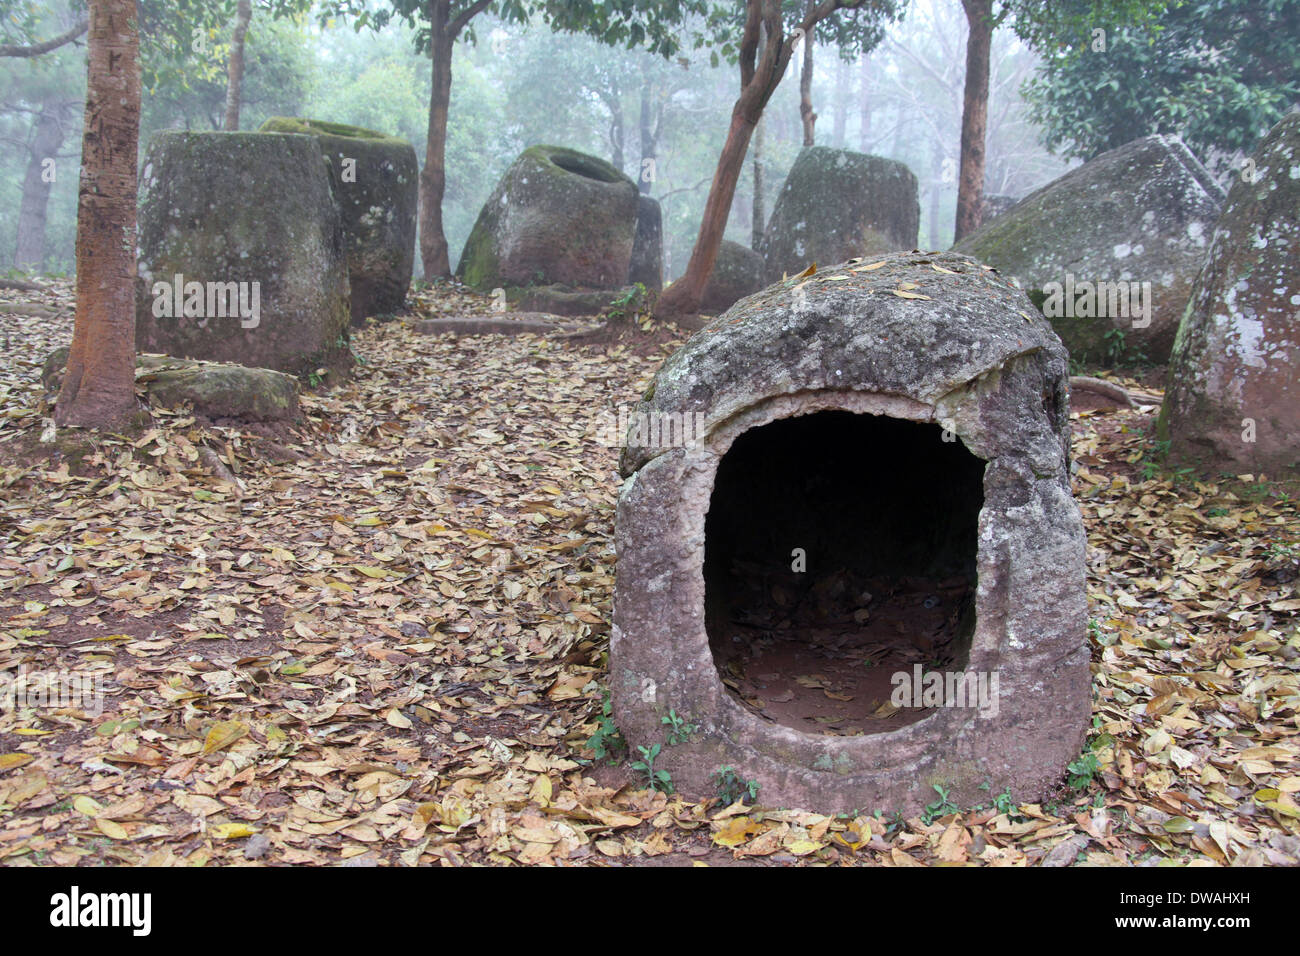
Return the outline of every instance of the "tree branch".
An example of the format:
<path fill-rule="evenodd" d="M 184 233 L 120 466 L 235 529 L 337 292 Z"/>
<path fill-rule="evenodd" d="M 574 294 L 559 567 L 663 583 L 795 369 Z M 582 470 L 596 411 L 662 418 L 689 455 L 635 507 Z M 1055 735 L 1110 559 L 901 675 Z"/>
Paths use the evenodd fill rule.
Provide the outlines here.
<path fill-rule="evenodd" d="M 88 31 L 88 19 L 84 18 L 65 33 L 43 42 L 29 45 L 0 45 L 0 56 L 28 58 L 38 56 L 58 48 L 76 39 Z"/>
<path fill-rule="evenodd" d="M 478 0 L 464 10 L 451 21 L 448 27 L 448 32 L 450 39 L 455 40 L 471 20 L 490 5 L 491 0 Z"/>

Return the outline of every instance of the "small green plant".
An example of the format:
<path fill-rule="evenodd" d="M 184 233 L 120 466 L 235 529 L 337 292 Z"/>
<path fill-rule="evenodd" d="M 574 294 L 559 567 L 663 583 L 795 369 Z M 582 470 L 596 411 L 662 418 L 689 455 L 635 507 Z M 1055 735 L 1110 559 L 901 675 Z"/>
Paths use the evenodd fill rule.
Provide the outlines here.
<path fill-rule="evenodd" d="M 629 312 L 638 313 L 645 309 L 649 296 L 648 291 L 643 283 L 638 282 L 631 286 L 626 291 L 609 302 L 607 315 L 611 318 L 621 318 Z"/>
<path fill-rule="evenodd" d="M 1013 817 L 1017 815 L 1018 805 L 1012 796 L 1009 787 L 994 798 L 992 803 L 993 807 L 998 813 Z"/>
<path fill-rule="evenodd" d="M 1067 765 L 1068 776 L 1067 784 L 1071 789 L 1083 790 L 1089 787 L 1099 769 L 1098 756 L 1089 748 L 1083 752 L 1080 757 Z"/>
<path fill-rule="evenodd" d="M 1130 367 L 1150 364 L 1147 354 L 1140 348 L 1129 344 L 1126 340 L 1126 335 L 1124 329 L 1114 328 L 1104 334 L 1103 348 L 1106 364 L 1119 367 Z"/>
<path fill-rule="evenodd" d="M 757 780 L 741 778 L 731 766 L 723 766 L 712 775 L 719 800 L 726 805 L 730 805 L 745 796 L 749 797 L 747 801 L 751 804 L 756 802 L 760 788 Z"/>
<path fill-rule="evenodd" d="M 926 806 L 922 814 L 922 821 L 924 825 L 929 826 L 937 819 L 958 812 L 960 808 L 950 800 L 950 789 L 934 783 L 932 786 L 938 794 L 938 799 Z"/>
<path fill-rule="evenodd" d="M 1264 557 L 1271 559 L 1292 559 L 1300 557 L 1300 542 L 1292 542 L 1288 543 L 1271 543 L 1265 548 Z"/>
<path fill-rule="evenodd" d="M 642 759 L 631 764 L 631 769 L 641 774 L 648 789 L 670 794 L 674 791 L 669 773 L 664 770 L 656 770 L 654 765 L 661 749 L 660 744 L 655 744 L 650 747 L 638 746 L 637 750 L 642 755 Z"/>
<path fill-rule="evenodd" d="M 1164 463 L 1169 453 L 1171 445 L 1170 440 L 1152 440 L 1141 464 L 1140 472 L 1143 479 L 1148 481 L 1156 479 L 1162 472 Z"/>
<path fill-rule="evenodd" d="M 668 715 L 660 719 L 661 723 L 668 726 L 667 742 L 671 747 L 687 742 L 690 736 L 698 729 L 696 724 L 686 722 L 684 718 L 676 714 L 675 710 L 670 708 Z"/>
<path fill-rule="evenodd" d="M 627 744 L 612 718 L 612 700 L 607 690 L 604 695 L 601 715 L 597 719 L 597 729 L 588 740 L 586 745 L 593 753 L 597 760 L 608 760 L 611 764 L 616 763 L 627 750 Z"/>
<path fill-rule="evenodd" d="M 308 383 L 311 388 L 316 388 L 321 383 L 322 379 L 320 375 L 314 371 L 310 373 L 309 372 L 307 377 Z"/>

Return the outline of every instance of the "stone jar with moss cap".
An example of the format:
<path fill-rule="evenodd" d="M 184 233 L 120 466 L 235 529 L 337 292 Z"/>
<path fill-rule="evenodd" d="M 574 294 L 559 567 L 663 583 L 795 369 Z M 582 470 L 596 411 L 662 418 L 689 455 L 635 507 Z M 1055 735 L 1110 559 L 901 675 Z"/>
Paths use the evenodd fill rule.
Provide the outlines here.
<path fill-rule="evenodd" d="M 479 289 L 561 284 L 580 289 L 616 289 L 627 283 L 631 266 L 638 211 L 638 191 L 633 181 L 612 165 L 596 157 L 561 147 L 540 145 L 525 150 L 506 171 L 483 208 L 466 243 L 456 272 L 465 283 Z"/>
<path fill-rule="evenodd" d="M 418 161 L 411 143 L 365 128 L 308 119 L 272 117 L 261 126 L 263 132 L 301 133 L 315 136 L 332 167 L 335 195 L 342 215 L 351 289 L 351 313 L 354 324 L 369 316 L 396 314 L 402 310 L 413 271 L 418 201 Z"/>
<path fill-rule="evenodd" d="M 149 145 L 141 167 L 136 321 L 137 349 L 176 356 L 274 369 L 314 380 L 324 374 L 346 374 L 353 363 L 349 339 L 349 289 L 342 224 L 332 191 L 328 167 L 314 138 L 298 134 L 250 132 L 168 132 L 159 133 Z"/>
<path fill-rule="evenodd" d="M 767 281 L 774 282 L 803 271 L 811 262 L 826 265 L 857 257 L 909 250 L 916 247 L 919 221 L 918 185 L 915 175 L 901 162 L 864 154 L 825 147 L 807 147 L 799 153 L 781 189 L 759 251 L 764 255 Z"/>

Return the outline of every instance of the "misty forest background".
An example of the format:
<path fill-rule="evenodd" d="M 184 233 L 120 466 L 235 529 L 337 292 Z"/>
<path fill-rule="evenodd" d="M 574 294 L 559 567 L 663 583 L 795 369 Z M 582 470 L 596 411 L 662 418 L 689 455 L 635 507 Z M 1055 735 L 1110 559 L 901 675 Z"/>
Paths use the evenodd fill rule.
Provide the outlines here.
<path fill-rule="evenodd" d="M 600 154 L 640 181 L 644 155 L 655 156 L 653 181 L 641 186 L 663 205 L 665 281 L 678 277 L 686 265 L 736 93 L 736 69 L 688 43 L 672 58 L 602 44 L 588 37 L 484 18 L 474 23 L 474 38 L 456 46 L 448 136 L 445 223 L 454 268 L 476 215 L 501 174 L 522 149 L 539 142 Z M 842 147 L 903 161 L 920 180 L 922 248 L 947 249 L 953 237 L 967 24 L 959 2 L 915 0 L 871 54 L 846 61 L 833 46 L 814 46 L 812 92 L 817 144 Z M 241 129 L 256 129 L 272 115 L 304 116 L 372 128 L 409 140 L 424 166 L 430 80 L 429 56 L 417 53 L 414 30 L 395 21 L 375 31 L 310 13 L 276 19 L 256 7 L 247 42 Z M 73 272 L 79 152 L 85 90 L 85 37 L 36 58 L 0 58 L 0 269 L 63 274 Z M 985 194 L 1020 197 L 1058 176 L 1073 163 L 1148 131 L 1141 128 L 1091 130 L 1098 117 L 1070 117 L 1041 95 L 1027 99 L 1027 84 L 1041 83 L 1042 60 L 1009 29 L 999 29 L 993 37 Z M 140 150 L 163 129 L 216 130 L 222 125 L 230 30 L 214 26 L 195 33 L 190 50 L 169 51 L 151 42 L 142 23 L 144 90 Z M 796 54 L 764 117 L 762 209 L 769 211 L 803 140 L 799 108 L 803 50 Z M 46 208 L 43 263 L 15 262 L 24 185 L 48 156 L 56 157 Z M 727 238 L 750 245 L 754 207 L 752 149 L 728 223 Z M 76 20 L 76 8 L 57 0 L 21 11 L 37 36 L 54 36 Z M 1157 124 L 1159 109 L 1146 109 L 1117 122 Z M 1114 70 L 1135 62 L 1113 39 Z M 1263 102 L 1258 127 L 1266 128 L 1275 105 Z M 1201 157 L 1228 171 L 1231 155 Z M 1035 101 L 1050 120 L 1035 123 Z"/>

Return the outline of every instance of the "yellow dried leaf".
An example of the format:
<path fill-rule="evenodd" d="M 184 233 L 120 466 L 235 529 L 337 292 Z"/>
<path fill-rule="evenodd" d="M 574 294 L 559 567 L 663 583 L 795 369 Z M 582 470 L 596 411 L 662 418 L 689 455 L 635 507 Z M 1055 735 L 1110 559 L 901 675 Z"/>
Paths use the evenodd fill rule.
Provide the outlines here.
<path fill-rule="evenodd" d="M 756 834 L 763 832 L 766 827 L 747 816 L 737 816 L 727 821 L 721 829 L 713 835 L 713 842 L 718 845 L 729 847 L 736 847 L 745 843 Z"/>
<path fill-rule="evenodd" d="M 31 755 L 22 753 L 7 753 L 5 754 L 0 754 L 0 772 L 2 772 L 22 766 L 30 762 L 34 759 Z"/>
<path fill-rule="evenodd" d="M 244 823 L 228 823 L 216 825 L 209 830 L 213 837 L 221 840 L 240 839 L 249 837 L 258 832 Z"/>
<path fill-rule="evenodd" d="M 97 819 L 95 823 L 100 832 L 111 839 L 118 840 L 124 840 L 129 839 L 129 835 L 125 828 L 120 824 L 114 821 L 107 819 Z"/>
<path fill-rule="evenodd" d="M 218 722 L 211 727 L 206 736 L 203 751 L 206 754 L 214 753 L 227 747 L 248 734 L 248 727 L 241 722 L 236 720 Z"/>

